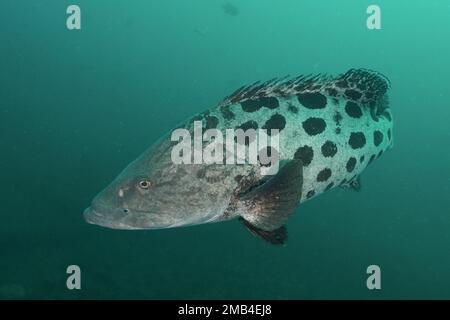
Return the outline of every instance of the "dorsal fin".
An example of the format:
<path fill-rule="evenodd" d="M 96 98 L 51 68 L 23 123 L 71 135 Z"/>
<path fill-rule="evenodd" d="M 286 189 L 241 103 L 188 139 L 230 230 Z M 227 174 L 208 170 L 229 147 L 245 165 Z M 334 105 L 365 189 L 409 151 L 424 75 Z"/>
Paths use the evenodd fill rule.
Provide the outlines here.
<path fill-rule="evenodd" d="M 336 90 L 347 98 L 356 102 L 360 102 L 362 104 L 370 104 L 378 101 L 384 97 L 390 87 L 390 82 L 388 78 L 378 72 L 366 69 L 350 69 L 349 71 L 339 76 L 332 82 L 331 87 Z"/>
<path fill-rule="evenodd" d="M 299 94 L 317 92 L 334 97 L 342 97 L 369 107 L 376 110 L 376 113 L 380 113 L 387 108 L 387 100 L 385 96 L 390 86 L 388 78 L 377 72 L 365 69 L 350 69 L 349 71 L 334 78 L 325 74 L 310 75 L 294 77 L 275 78 L 262 83 L 258 81 L 250 85 L 241 87 L 225 99 L 218 105 L 222 106 L 239 103 L 250 100 L 258 100 L 269 97 L 286 97 Z"/>
<path fill-rule="evenodd" d="M 287 76 L 282 78 L 275 78 L 262 83 L 259 81 L 247 86 L 243 86 L 224 99 L 218 104 L 221 106 L 239 103 L 250 100 L 257 100 L 269 97 L 285 97 L 304 92 L 313 92 L 318 91 L 327 83 L 332 79 L 329 75 L 319 74 L 317 75 L 310 75 L 294 77 Z"/>

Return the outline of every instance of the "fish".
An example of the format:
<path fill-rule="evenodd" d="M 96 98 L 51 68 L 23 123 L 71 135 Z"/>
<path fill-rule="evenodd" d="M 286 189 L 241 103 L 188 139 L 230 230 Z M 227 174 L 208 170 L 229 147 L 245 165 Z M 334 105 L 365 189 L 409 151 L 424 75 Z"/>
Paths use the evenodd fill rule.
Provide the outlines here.
<path fill-rule="evenodd" d="M 172 131 L 164 135 L 128 166 L 102 191 L 93 199 L 91 205 L 84 212 L 84 218 L 88 223 L 115 229 L 136 230 L 169 228 L 232 220 L 236 219 L 255 236 L 273 245 L 285 245 L 288 237 L 287 226 L 288 219 L 301 209 L 303 203 L 338 187 L 357 191 L 361 190 L 361 173 L 372 163 L 393 147 L 393 117 L 388 95 L 391 85 L 389 79 L 380 73 L 369 69 L 352 69 L 336 76 L 322 74 L 277 78 L 240 87 L 213 107 L 182 122 L 174 130 L 183 129 L 190 133 L 195 133 L 195 124 L 200 124 L 203 129 L 224 130 L 228 128 L 235 129 L 273 130 L 278 137 L 277 151 L 279 167 L 275 174 L 263 174 L 261 168 L 268 165 L 259 160 L 255 163 L 234 164 L 218 163 L 173 163 L 173 149 L 180 141 L 174 141 Z M 249 138 L 237 142 L 248 146 L 251 142 Z"/>

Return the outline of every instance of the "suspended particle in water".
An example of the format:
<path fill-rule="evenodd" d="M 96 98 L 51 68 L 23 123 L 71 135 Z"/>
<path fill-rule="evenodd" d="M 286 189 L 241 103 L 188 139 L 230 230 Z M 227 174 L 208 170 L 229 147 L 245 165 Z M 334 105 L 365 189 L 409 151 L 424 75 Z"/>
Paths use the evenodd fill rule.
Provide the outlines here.
<path fill-rule="evenodd" d="M 225 14 L 232 16 L 237 16 L 239 13 L 239 9 L 233 4 L 229 2 L 227 2 L 222 5 L 222 9 Z"/>

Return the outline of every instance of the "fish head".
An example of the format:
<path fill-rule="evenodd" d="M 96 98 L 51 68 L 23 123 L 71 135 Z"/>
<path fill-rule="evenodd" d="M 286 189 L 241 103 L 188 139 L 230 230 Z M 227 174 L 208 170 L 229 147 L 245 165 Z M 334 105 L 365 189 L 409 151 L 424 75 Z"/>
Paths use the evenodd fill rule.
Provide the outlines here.
<path fill-rule="evenodd" d="M 85 220 L 89 223 L 116 229 L 158 229 L 197 224 L 208 222 L 213 217 L 222 212 L 226 203 L 224 184 L 218 181 L 217 186 L 213 188 L 204 180 L 199 172 L 204 171 L 203 165 L 175 164 L 171 159 L 171 141 L 166 139 L 147 151 L 123 170 L 115 180 L 94 198 L 90 207 L 85 210 L 84 215 Z"/>

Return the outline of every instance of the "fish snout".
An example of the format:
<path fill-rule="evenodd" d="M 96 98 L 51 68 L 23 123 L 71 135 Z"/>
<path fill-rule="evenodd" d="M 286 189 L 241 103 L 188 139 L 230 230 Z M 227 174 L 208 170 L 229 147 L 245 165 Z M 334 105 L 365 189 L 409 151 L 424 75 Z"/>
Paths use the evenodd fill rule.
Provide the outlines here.
<path fill-rule="evenodd" d="M 104 219 L 104 215 L 103 215 L 96 211 L 91 207 L 89 207 L 83 212 L 83 216 L 86 222 L 90 224 L 99 224 L 100 221 Z"/>

